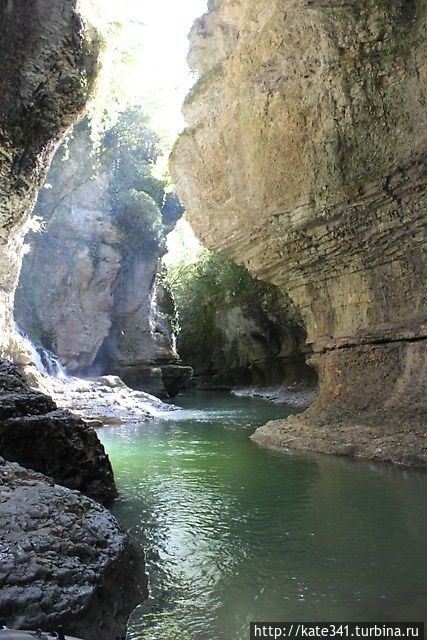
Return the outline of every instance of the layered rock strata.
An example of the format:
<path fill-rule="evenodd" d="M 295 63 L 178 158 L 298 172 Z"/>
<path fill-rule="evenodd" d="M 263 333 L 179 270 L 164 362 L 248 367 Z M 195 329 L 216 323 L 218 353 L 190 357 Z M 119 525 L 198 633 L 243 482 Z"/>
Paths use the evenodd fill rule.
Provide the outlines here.
<path fill-rule="evenodd" d="M 287 292 L 301 313 L 320 379 L 319 395 L 309 411 L 296 419 L 265 427 L 254 436 L 260 442 L 294 446 L 297 436 L 309 448 L 425 464 L 426 407 L 426 205 L 425 174 L 426 3 L 422 0 L 392 3 L 376 0 L 349 3 L 338 0 L 268 1 L 211 0 L 208 13 L 196 22 L 191 33 L 190 65 L 201 76 L 185 102 L 184 113 L 189 126 L 177 142 L 171 157 L 171 169 L 191 224 L 204 244 L 244 265 L 259 278 L 272 282 Z"/>
<path fill-rule="evenodd" d="M 124 635 L 128 614 L 146 594 L 146 582 L 141 552 L 135 550 L 113 516 L 98 504 L 79 493 L 54 484 L 51 479 L 0 459 L 0 518 L 2 525 L 2 537 L 0 543 L 0 619 L 10 628 L 39 629 L 55 632 L 61 624 L 65 633 L 90 640 L 106 640 Z"/>

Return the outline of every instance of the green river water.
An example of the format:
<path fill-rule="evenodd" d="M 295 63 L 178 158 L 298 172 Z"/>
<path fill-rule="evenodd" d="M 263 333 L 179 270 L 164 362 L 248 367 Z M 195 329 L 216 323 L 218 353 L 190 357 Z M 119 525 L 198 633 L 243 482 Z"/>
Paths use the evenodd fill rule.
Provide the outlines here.
<path fill-rule="evenodd" d="M 195 393 L 176 399 L 182 410 L 168 413 L 153 422 L 104 428 L 98 432 L 112 461 L 121 496 L 113 511 L 123 526 L 129 529 L 145 549 L 152 596 L 134 612 L 129 627 L 129 638 L 136 640 L 249 640 L 249 621 L 427 621 L 427 474 L 392 466 L 333 457 L 287 453 L 264 449 L 248 440 L 255 427 L 271 419 L 287 415 L 287 409 L 258 400 L 235 397 L 226 393 Z"/>

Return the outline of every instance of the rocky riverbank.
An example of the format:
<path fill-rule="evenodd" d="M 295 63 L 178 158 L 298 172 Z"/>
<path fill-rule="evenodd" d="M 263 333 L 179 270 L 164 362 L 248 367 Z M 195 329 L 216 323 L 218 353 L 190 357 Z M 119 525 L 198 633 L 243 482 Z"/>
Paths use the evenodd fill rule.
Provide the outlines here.
<path fill-rule="evenodd" d="M 30 388 L 24 379 L 18 367 L 7 362 L 0 362 L 0 449 L 1 455 L 12 461 L 51 477 L 56 482 L 69 488 L 78 490 L 103 503 L 110 503 L 117 495 L 111 464 L 94 430 L 81 419 L 68 411 L 58 408 L 52 398 Z"/>
<path fill-rule="evenodd" d="M 403 423 L 389 419 L 380 426 L 377 417 L 368 422 L 365 417 L 363 424 L 344 422 L 335 422 L 332 426 L 319 420 L 307 420 L 304 415 L 297 415 L 282 421 L 271 421 L 256 430 L 250 439 L 259 444 L 271 447 L 344 456 L 396 463 L 416 467 L 427 467 L 427 432 L 423 424 L 416 426 L 412 423 Z"/>
<path fill-rule="evenodd" d="M 258 429 L 252 437 L 258 443 L 311 451 L 389 461 L 420 467 L 427 467 L 427 434 L 426 413 L 427 379 L 425 375 L 425 345 L 423 341 L 408 341 L 403 340 L 386 345 L 360 345 L 351 349 L 339 349 L 329 354 L 318 354 L 311 362 L 317 367 L 324 382 L 310 407 L 300 416 L 292 416 L 285 421 L 271 422 Z M 369 392 L 372 387 L 376 389 L 375 397 Z"/>
<path fill-rule="evenodd" d="M 110 513 L 94 501 L 77 492 L 55 484 L 51 479 L 0 458 L 0 515 L 2 534 L 0 544 L 0 619 L 10 628 L 41 629 L 54 632 L 62 624 L 66 633 L 89 640 L 108 640 L 125 634 L 126 621 L 130 612 L 147 594 L 147 589 L 142 550 L 133 548 L 127 536 Z"/>
<path fill-rule="evenodd" d="M 308 384 L 302 382 L 292 385 L 281 384 L 277 386 L 263 387 L 254 387 L 232 388 L 231 393 L 238 397 L 259 398 L 275 404 L 293 407 L 301 410 L 308 407 L 314 400 L 316 396 L 316 389 L 314 384 Z"/>
<path fill-rule="evenodd" d="M 131 389 L 118 376 L 103 376 L 92 379 L 85 379 L 63 375 L 59 377 L 53 377 L 45 373 L 41 373 L 31 364 L 24 368 L 24 375 L 31 385 L 53 399 L 59 408 L 68 410 L 83 419 L 85 423 L 94 426 L 111 425 L 132 422 L 140 423 L 151 419 L 161 413 L 175 410 L 174 405 L 165 403 L 156 397 L 144 392 Z"/>

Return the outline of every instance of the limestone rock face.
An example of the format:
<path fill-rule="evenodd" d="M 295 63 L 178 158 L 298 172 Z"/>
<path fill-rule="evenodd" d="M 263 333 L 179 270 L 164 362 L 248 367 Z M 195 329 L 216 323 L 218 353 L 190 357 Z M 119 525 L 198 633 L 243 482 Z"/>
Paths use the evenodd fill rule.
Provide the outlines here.
<path fill-rule="evenodd" d="M 0 616 L 11 627 L 31 628 L 65 626 L 76 635 L 93 639 L 123 634 L 127 615 L 142 597 L 134 573 L 138 564 L 128 546 L 127 538 L 110 514 L 94 501 L 64 487 L 54 486 L 53 481 L 2 459 L 0 463 L 0 519 L 2 526 L 0 585 Z M 46 0 L 1 0 L 0 5 L 0 58 L 2 62 L 0 85 L 0 357 L 5 355 L 25 363 L 29 359 L 13 327 L 13 297 L 21 261 L 24 227 L 56 146 L 66 131 L 82 113 L 96 73 L 98 47 L 96 37 L 85 29 L 77 10 L 77 0 L 67 0 L 57 3 Z M 25 383 L 15 367 L 1 360 L 0 395 L 1 451 L 45 471 L 58 479 L 101 500 L 110 500 L 116 493 L 110 464 L 94 432 L 68 413 L 56 411 L 56 405 L 47 397 L 32 391 Z"/>
<path fill-rule="evenodd" d="M 112 326 L 99 357 L 100 363 L 105 358 L 105 370 L 119 376 L 131 387 L 142 389 L 150 393 L 160 393 L 163 386 L 160 365 L 177 363 L 179 358 L 172 341 L 172 334 L 157 304 L 157 278 L 160 266 L 159 255 L 146 256 L 139 254 L 124 257 L 114 296 L 115 303 L 112 313 Z"/>
<path fill-rule="evenodd" d="M 31 210 L 37 190 L 43 179 L 55 147 L 67 128 L 71 126 L 83 109 L 95 76 L 98 48 L 95 36 L 85 31 L 80 17 L 76 10 L 77 0 L 67 0 L 59 4 L 44 0 L 29 3 L 23 0 L 0 3 L 0 52 L 3 68 L 0 80 L 0 313 L 1 334 L 0 339 L 0 351 L 18 356 L 21 349 L 13 330 L 13 294 L 16 286 L 21 260 L 23 225 Z"/>
<path fill-rule="evenodd" d="M 54 484 L 51 479 L 0 459 L 0 519 L 2 524 L 0 580 L 0 619 L 11 628 L 54 631 L 63 624 L 65 633 L 90 640 L 105 639 L 124 635 L 129 612 L 148 594 L 142 553 L 134 549 L 114 518 L 108 511 L 92 500 L 76 492 Z"/>
<path fill-rule="evenodd" d="M 415 428 L 425 422 L 425 409 L 417 400 L 412 411 L 396 419 L 391 401 L 403 387 L 408 397 L 418 397 L 420 375 L 426 377 L 426 232 L 425 161 L 426 5 L 424 0 L 391 3 L 375 0 L 347 3 L 340 0 L 255 0 L 247 4 L 235 0 L 211 1 L 209 12 L 195 23 L 191 36 L 190 64 L 202 75 L 185 101 L 184 114 L 189 126 L 177 142 L 171 157 L 171 170 L 190 222 L 203 244 L 245 265 L 253 274 L 286 290 L 301 314 L 320 374 L 319 396 L 306 419 L 313 425 L 314 416 L 326 418 L 331 439 L 339 416 L 346 422 L 355 413 L 353 388 L 363 389 L 363 406 L 358 409 L 358 423 L 380 420 L 391 424 L 392 418 Z M 410 365 L 407 356 L 413 342 L 417 341 L 417 367 Z M 383 368 L 391 381 L 385 395 L 381 378 Z M 325 413 L 328 402 L 341 409 Z"/>
<path fill-rule="evenodd" d="M 55 158 L 47 177 L 47 184 L 41 189 L 34 213 L 45 221 L 39 233 L 31 234 L 29 241 L 30 252 L 24 257 L 21 275 L 15 298 L 15 316 L 18 322 L 35 340 L 59 355 L 62 363 L 71 372 L 90 366 L 110 329 L 115 287 L 121 264 L 119 233 L 113 223 L 107 194 L 108 178 L 106 170 L 94 175 L 94 159 L 91 155 L 91 144 L 87 129 L 82 123 L 76 128 L 76 132 L 68 145 L 67 160 L 61 152 Z"/>
<path fill-rule="evenodd" d="M 51 398 L 30 388 L 23 378 L 16 366 L 6 362 L 0 362 L 0 455 L 8 459 L 53 478 L 56 482 L 72 489 L 77 489 L 100 502 L 109 503 L 117 496 L 111 464 L 94 430 L 68 411 L 60 410 Z"/>
<path fill-rule="evenodd" d="M 269 309 L 272 313 L 259 314 L 253 305 L 243 306 L 231 304 L 217 311 L 216 318 L 217 326 L 222 328 L 225 341 L 222 349 L 217 352 L 212 362 L 206 362 L 205 366 L 210 368 L 202 372 L 202 377 L 208 384 L 213 372 L 213 381 L 228 386 L 242 386 L 291 385 L 301 382 L 315 382 L 314 372 L 305 365 L 305 359 L 300 349 L 299 338 L 287 319 L 281 325 L 276 324 L 273 309 Z"/>
<path fill-rule="evenodd" d="M 35 214 L 44 220 L 41 231 L 30 235 L 27 241 L 31 251 L 25 256 L 15 300 L 15 316 L 19 325 L 36 341 L 57 354 L 68 373 L 88 375 L 112 374 L 119 375 L 131 386 L 160 395 L 168 395 L 162 375 L 162 365 L 175 365 L 179 359 L 175 349 L 171 330 L 158 306 L 158 276 L 160 269 L 160 250 L 149 253 L 142 250 L 131 253 L 117 222 L 110 195 L 115 160 L 106 154 L 95 171 L 89 128 L 84 120 L 74 130 L 65 150 L 61 149 L 55 157 L 35 207 Z"/>

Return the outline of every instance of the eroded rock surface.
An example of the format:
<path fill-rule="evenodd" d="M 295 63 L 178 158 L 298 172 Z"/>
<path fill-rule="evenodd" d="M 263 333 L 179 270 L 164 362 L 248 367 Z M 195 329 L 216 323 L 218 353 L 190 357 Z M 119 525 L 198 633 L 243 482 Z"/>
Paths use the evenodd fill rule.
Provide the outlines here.
<path fill-rule="evenodd" d="M 50 397 L 30 388 L 16 366 L 6 362 L 0 362 L 0 455 L 8 459 L 53 478 L 57 483 L 73 489 L 77 489 L 100 502 L 109 503 L 117 496 L 111 464 L 94 430 L 78 417 L 65 410 L 60 410 Z"/>
<path fill-rule="evenodd" d="M 131 389 L 119 378 L 115 376 L 102 376 L 95 379 L 87 380 L 71 377 L 63 379 L 41 378 L 58 406 L 68 409 L 82 417 L 89 424 L 99 426 L 135 422 L 140 423 L 151 419 L 167 412 L 175 410 L 173 405 L 164 403 L 156 397 L 141 391 Z"/>
<path fill-rule="evenodd" d="M 319 422 L 323 423 L 324 442 L 334 442 L 343 425 L 360 426 L 364 444 L 359 453 L 366 456 L 376 429 L 393 434 L 386 459 L 408 460 L 425 446 L 426 408 L 420 392 L 426 378 L 426 203 L 425 176 L 426 4 L 424 0 L 390 3 L 374 0 L 351 3 L 338 0 L 266 1 L 217 0 L 209 3 L 209 12 L 195 23 L 191 36 L 190 64 L 202 75 L 185 102 L 184 111 L 189 127 L 180 138 L 171 156 L 172 172 L 189 219 L 198 236 L 208 247 L 244 264 L 253 274 L 284 289 L 295 303 L 306 325 L 308 341 L 316 355 L 312 362 L 319 369 L 320 387 L 316 402 L 302 418 L 312 436 L 311 447 L 318 450 Z M 258 438 L 289 444 L 288 432 L 294 433 L 292 421 L 264 429 Z M 402 452 L 399 443 L 399 428 L 412 434 Z M 346 436 L 351 444 L 351 427 Z"/>
<path fill-rule="evenodd" d="M 22 0 L 0 3 L 0 55 L 3 66 L 0 83 L 0 322 L 2 329 L 0 340 L 0 352 L 6 352 L 18 358 L 24 352 L 13 329 L 13 297 L 21 264 L 23 227 L 31 211 L 37 191 L 43 180 L 57 143 L 82 112 L 93 85 L 97 65 L 98 45 L 96 35 L 85 30 L 80 16 L 76 10 L 77 0 L 68 0 L 54 6 L 49 0 L 38 0 L 34 4 Z"/>
<path fill-rule="evenodd" d="M 0 517 L 2 532 L 0 574 L 0 616 L 11 627 L 55 627 L 61 623 L 73 634 L 88 638 L 109 638 L 124 634 L 125 620 L 140 599 L 139 576 L 143 569 L 128 546 L 128 540 L 111 515 L 98 504 L 77 492 L 53 484 L 51 480 L 21 467 L 0 460 Z M 0 5 L 0 57 L 3 65 L 0 82 L 0 354 L 26 365 L 31 358 L 14 330 L 13 317 L 13 299 L 21 262 L 24 231 L 38 190 L 44 178 L 54 150 L 66 131 L 79 117 L 92 90 L 97 67 L 98 43 L 96 34 L 85 29 L 77 8 L 78 0 L 64 0 L 58 4 L 47 0 L 1 0 Z M 93 430 L 67 412 L 60 412 L 48 397 L 30 390 L 17 370 L 7 361 L 1 360 L 0 378 L 1 452 L 52 475 L 59 481 L 80 489 L 100 500 L 110 500 L 116 493 L 110 464 Z"/>
<path fill-rule="evenodd" d="M 169 382 L 170 372 L 174 371 L 178 391 L 188 382 L 191 372 L 181 367 L 169 324 L 159 308 L 161 257 L 164 250 L 153 235 L 150 251 L 139 245 L 132 251 L 131 240 L 120 227 L 112 196 L 117 155 L 108 149 L 97 160 L 94 156 L 89 124 L 85 119 L 75 128 L 67 146 L 60 149 L 53 160 L 46 182 L 39 195 L 34 213 L 43 219 L 43 231 L 26 236 L 31 250 L 24 258 L 15 301 L 15 316 L 19 325 L 35 340 L 58 355 L 68 373 L 94 376 L 108 374 L 119 375 L 132 387 L 166 397 L 177 392 Z M 156 208 L 158 217 L 163 218 L 160 210 L 152 200 L 150 205 Z M 171 230 L 165 219 L 163 234 Z"/>
<path fill-rule="evenodd" d="M 147 595 L 142 552 L 135 550 L 113 516 L 97 503 L 79 493 L 54 484 L 49 478 L 0 459 L 0 515 L 2 534 L 0 545 L 0 619 L 11 628 L 55 630 L 62 624 L 66 633 L 89 640 L 109 639 L 124 635 L 127 618 L 132 609 Z"/>

